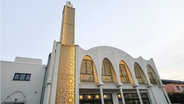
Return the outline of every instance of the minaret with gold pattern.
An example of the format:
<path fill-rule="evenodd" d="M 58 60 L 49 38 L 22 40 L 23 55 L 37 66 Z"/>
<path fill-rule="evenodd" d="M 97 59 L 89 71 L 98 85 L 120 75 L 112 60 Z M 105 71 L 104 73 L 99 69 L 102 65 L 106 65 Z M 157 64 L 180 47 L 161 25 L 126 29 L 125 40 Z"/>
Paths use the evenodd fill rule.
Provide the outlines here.
<path fill-rule="evenodd" d="M 60 41 L 61 43 L 60 52 L 60 56 L 58 74 L 57 86 L 56 97 L 56 104 L 75 104 L 75 52 L 74 37 L 75 13 L 75 7 L 74 9 L 70 1 L 67 1 L 66 5 L 64 6 L 62 22 L 61 35 Z"/>

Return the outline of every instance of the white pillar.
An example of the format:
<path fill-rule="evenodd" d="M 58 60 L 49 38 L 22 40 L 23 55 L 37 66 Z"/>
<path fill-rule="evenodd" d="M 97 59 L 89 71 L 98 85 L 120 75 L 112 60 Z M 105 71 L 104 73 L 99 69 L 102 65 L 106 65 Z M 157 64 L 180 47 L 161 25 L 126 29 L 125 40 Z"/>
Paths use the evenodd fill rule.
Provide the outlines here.
<path fill-rule="evenodd" d="M 46 77 L 47 81 L 46 82 L 46 86 L 44 96 L 43 104 L 50 104 L 50 102 L 51 96 L 50 98 L 51 94 L 51 88 L 52 84 L 51 86 L 53 79 L 53 74 L 55 61 L 56 55 L 56 48 L 57 42 L 55 41 L 54 40 L 52 52 L 50 57 L 50 61 L 48 63 L 48 69 L 47 67 L 48 72 L 46 73 L 48 73 Z"/>
<path fill-rule="evenodd" d="M 122 99 L 122 103 L 125 104 L 126 104 L 125 101 L 122 88 L 120 87 L 119 87 Z"/>
<path fill-rule="evenodd" d="M 148 84 L 147 88 L 148 86 L 148 93 L 151 98 L 150 101 L 151 103 L 156 104 L 157 101 L 156 100 L 153 92 L 151 87 L 154 86 L 152 84 Z"/>
<path fill-rule="evenodd" d="M 166 99 L 168 103 L 169 104 L 171 104 L 170 100 L 166 91 L 164 87 L 164 85 L 162 85 L 162 88 L 164 93 L 166 97 Z"/>
<path fill-rule="evenodd" d="M 60 52 L 60 44 L 56 43 L 56 51 L 54 61 L 53 72 L 52 79 L 52 83 L 50 93 L 50 103 L 48 104 L 55 104 L 56 96 L 57 81 L 58 75 L 59 60 Z"/>
<path fill-rule="evenodd" d="M 104 103 L 103 90 L 102 85 L 99 85 L 100 89 L 101 102 L 101 104 L 105 104 Z"/>
<path fill-rule="evenodd" d="M 138 89 L 137 85 L 133 87 L 137 88 L 136 89 L 140 103 L 141 104 L 143 104 L 142 100 L 139 89 Z"/>
<path fill-rule="evenodd" d="M 46 87 L 45 92 L 43 104 L 50 104 L 50 85 L 49 83 Z"/>

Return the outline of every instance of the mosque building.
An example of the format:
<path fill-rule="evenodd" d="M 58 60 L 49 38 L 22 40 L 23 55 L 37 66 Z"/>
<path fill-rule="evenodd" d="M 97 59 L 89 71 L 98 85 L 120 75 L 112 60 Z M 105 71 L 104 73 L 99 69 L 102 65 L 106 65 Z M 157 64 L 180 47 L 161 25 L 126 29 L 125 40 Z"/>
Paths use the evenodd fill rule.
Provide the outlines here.
<path fill-rule="evenodd" d="M 74 39 L 75 35 L 75 9 L 71 3 L 68 0 L 65 6 L 64 5 L 62 22 L 61 35 L 60 42 L 54 41 L 52 52 L 49 54 L 48 61 L 47 65 L 43 65 L 41 59 L 34 59 L 30 58 L 16 57 L 15 62 L 4 61 L 0 61 L 1 69 L 1 94 L 0 98 L 1 104 L 171 104 L 171 103 L 161 81 L 153 59 L 146 60 L 141 57 L 137 58 L 134 58 L 127 53 L 119 49 L 113 47 L 103 46 L 95 47 L 88 50 L 85 50 L 78 45 L 75 45 Z"/>

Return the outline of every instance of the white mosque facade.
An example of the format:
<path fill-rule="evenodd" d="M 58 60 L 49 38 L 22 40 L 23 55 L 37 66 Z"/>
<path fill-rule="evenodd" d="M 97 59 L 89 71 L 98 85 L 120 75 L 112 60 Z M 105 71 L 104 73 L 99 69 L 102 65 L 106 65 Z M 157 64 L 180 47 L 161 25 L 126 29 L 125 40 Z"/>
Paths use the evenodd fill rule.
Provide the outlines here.
<path fill-rule="evenodd" d="M 134 58 L 127 53 L 119 49 L 113 47 L 101 46 L 92 48 L 88 50 L 84 50 L 78 45 L 74 45 L 74 18 L 75 10 L 72 6 L 70 2 L 66 2 L 68 3 L 64 6 L 61 38 L 60 42 L 54 41 L 53 49 L 49 56 L 47 65 L 43 65 L 40 59 L 25 58 L 21 57 L 17 57 L 14 62 L 4 61 L 0 61 L 1 69 L 1 94 L 0 98 L 1 104 L 170 104 L 170 101 L 161 81 L 160 77 L 154 62 L 153 59 L 146 60 L 141 57 L 137 58 Z"/>

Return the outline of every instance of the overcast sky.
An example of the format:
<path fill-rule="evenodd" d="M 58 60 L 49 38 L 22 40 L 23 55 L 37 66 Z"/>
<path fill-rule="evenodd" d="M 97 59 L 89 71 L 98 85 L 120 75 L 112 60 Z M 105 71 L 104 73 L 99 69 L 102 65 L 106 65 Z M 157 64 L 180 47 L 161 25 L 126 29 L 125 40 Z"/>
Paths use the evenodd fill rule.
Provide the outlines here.
<path fill-rule="evenodd" d="M 75 43 L 85 49 L 89 49 L 98 46 L 110 46 L 118 48 L 128 53 L 135 58 L 141 56 L 146 60 L 153 58 L 159 73 L 162 79 L 167 79 L 184 80 L 184 0 L 135 0 L 71 0 L 71 1 L 76 9 L 75 39 Z M 1 41 L 0 39 L 1 48 L 0 52 L 1 56 L 0 60 L 13 61 L 16 56 L 35 58 L 42 59 L 44 64 L 46 64 L 49 53 L 51 52 L 54 40 L 59 40 L 60 38 L 61 21 L 62 17 L 63 6 L 66 2 L 66 0 L 1 0 Z"/>

